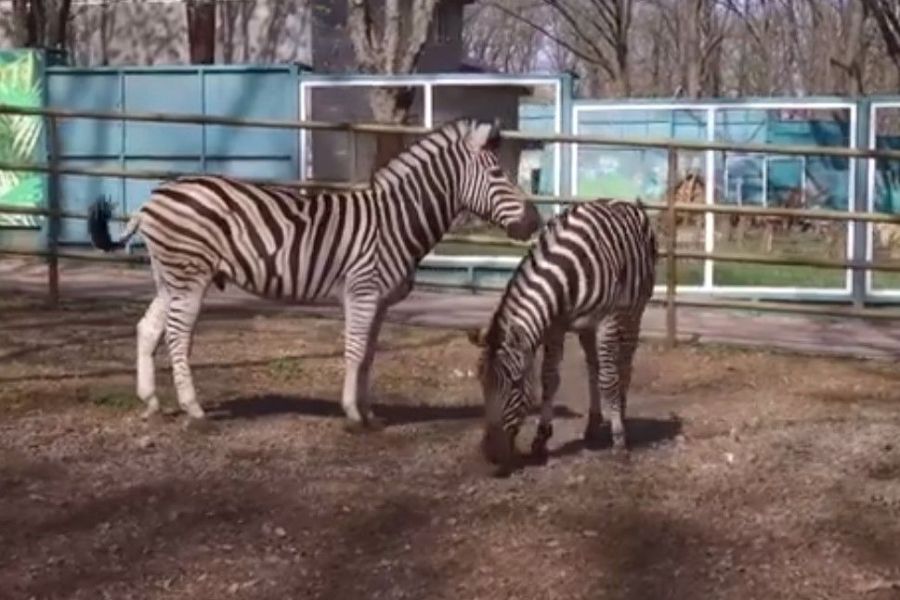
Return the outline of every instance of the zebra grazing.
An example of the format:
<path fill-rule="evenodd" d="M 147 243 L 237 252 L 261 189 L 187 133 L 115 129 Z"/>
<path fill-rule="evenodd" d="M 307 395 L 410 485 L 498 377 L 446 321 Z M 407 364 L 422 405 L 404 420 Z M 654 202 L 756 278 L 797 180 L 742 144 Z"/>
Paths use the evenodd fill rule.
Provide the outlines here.
<path fill-rule="evenodd" d="M 501 170 L 496 153 L 500 139 L 498 126 L 466 119 L 452 122 L 418 140 L 374 173 L 370 187 L 362 191 L 305 195 L 288 189 L 256 185 L 215 175 L 186 177 L 161 184 L 133 217 L 118 240 L 111 239 L 108 227 L 111 210 L 104 202 L 93 205 L 88 225 L 94 246 L 107 252 L 120 248 L 138 230 L 146 241 L 157 294 L 137 326 L 137 395 L 146 403 L 145 418 L 160 411 L 155 387 L 153 354 L 164 332 L 168 343 L 179 406 L 193 419 L 206 416 L 197 400 L 188 360 L 194 329 L 205 293 L 212 282 L 222 289 L 227 280 L 258 296 L 302 304 L 336 298 L 343 302 L 345 317 L 345 377 L 341 402 L 351 429 L 378 428 L 382 422 L 373 416 L 367 397 L 369 373 L 378 334 L 387 307 L 405 297 L 412 288 L 416 265 L 437 243 L 459 213 L 466 209 L 503 228 L 514 239 L 528 239 L 540 226 L 540 214 Z"/>
<path fill-rule="evenodd" d="M 602 426 L 601 397 L 609 409 L 614 449 L 626 448 L 626 434 L 623 420 L 632 362 L 644 309 L 653 292 L 658 243 L 649 219 L 639 201 L 636 205 L 620 201 L 596 200 L 575 205 L 548 223 L 514 273 L 487 329 L 469 332 L 469 340 L 483 348 L 477 367 L 486 405 L 486 427 L 482 445 L 487 460 L 511 468 L 516 436 L 528 410 L 535 406 L 531 377 L 537 349 L 543 344 L 544 354 L 541 372 L 542 402 L 537 433 L 532 445 L 533 456 L 546 459 L 546 443 L 552 435 L 552 402 L 560 382 L 558 370 L 563 353 L 564 335 L 569 331 L 577 331 L 587 364 L 591 406 L 584 439 L 597 442 Z"/>

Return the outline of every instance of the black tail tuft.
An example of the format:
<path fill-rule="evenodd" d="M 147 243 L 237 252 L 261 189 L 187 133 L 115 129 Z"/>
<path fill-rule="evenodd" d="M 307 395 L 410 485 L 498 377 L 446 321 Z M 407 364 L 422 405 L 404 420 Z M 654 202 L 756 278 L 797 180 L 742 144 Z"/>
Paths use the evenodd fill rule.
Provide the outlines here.
<path fill-rule="evenodd" d="M 88 231 L 92 242 L 95 247 L 106 252 L 109 252 L 124 247 L 124 243 L 114 241 L 110 235 L 109 226 L 109 222 L 112 216 L 112 205 L 110 201 L 101 196 L 91 205 L 87 221 Z"/>

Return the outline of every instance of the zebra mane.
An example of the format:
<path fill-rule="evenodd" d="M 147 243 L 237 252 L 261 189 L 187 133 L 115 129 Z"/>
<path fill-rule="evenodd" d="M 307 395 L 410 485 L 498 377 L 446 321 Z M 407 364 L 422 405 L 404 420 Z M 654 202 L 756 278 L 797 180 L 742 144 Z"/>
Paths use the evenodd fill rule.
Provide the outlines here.
<path fill-rule="evenodd" d="M 381 184 L 386 184 L 398 175 L 409 171 L 411 164 L 418 164 L 422 162 L 422 153 L 430 156 L 434 154 L 434 146 L 443 149 L 463 139 L 480 124 L 476 119 L 468 118 L 459 118 L 447 123 L 416 141 L 391 159 L 383 166 L 375 170 L 372 175 L 370 184 L 373 186 Z"/>

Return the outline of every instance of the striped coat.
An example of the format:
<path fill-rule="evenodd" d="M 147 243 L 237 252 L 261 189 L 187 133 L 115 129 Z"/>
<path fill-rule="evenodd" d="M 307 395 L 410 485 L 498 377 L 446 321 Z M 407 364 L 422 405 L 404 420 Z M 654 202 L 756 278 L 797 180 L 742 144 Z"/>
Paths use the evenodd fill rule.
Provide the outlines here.
<path fill-rule="evenodd" d="M 158 411 L 152 355 L 164 332 L 169 347 L 179 405 L 193 418 L 205 416 L 196 398 L 188 358 L 194 326 L 206 291 L 212 282 L 222 288 L 228 281 L 258 296 L 304 304 L 338 299 L 345 309 L 345 378 L 341 403 L 353 427 L 378 425 L 367 400 L 368 375 L 379 330 L 386 308 L 409 294 L 417 264 L 433 248 L 461 212 L 470 211 L 507 230 L 509 235 L 523 240 L 541 224 L 538 213 L 500 168 L 495 151 L 500 135 L 496 126 L 462 119 L 446 125 L 410 146 L 373 175 L 371 186 L 367 190 L 314 195 L 217 176 L 186 177 L 159 185 L 116 241 L 108 231 L 109 207 L 101 203 L 94 206 L 88 225 L 95 246 L 108 252 L 122 247 L 129 237 L 139 231 L 146 243 L 158 293 L 138 325 L 137 394 L 147 405 L 147 417 Z"/>
<path fill-rule="evenodd" d="M 614 446 L 624 448 L 626 441 L 623 416 L 642 314 L 653 291 L 658 244 L 648 216 L 640 204 L 599 200 L 574 205 L 549 223 L 515 271 L 486 331 L 470 333 L 470 340 L 483 347 L 478 369 L 486 404 L 485 452 L 490 460 L 508 465 L 513 455 L 514 439 L 529 409 L 536 404 L 531 376 L 537 350 L 543 348 L 544 355 L 541 369 L 542 399 L 538 433 L 531 450 L 544 457 L 547 441 L 552 434 L 552 401 L 559 385 L 559 367 L 566 332 L 577 332 L 588 365 L 590 397 L 590 410 L 586 438 L 596 441 L 602 423 L 601 398 L 609 405 Z"/>

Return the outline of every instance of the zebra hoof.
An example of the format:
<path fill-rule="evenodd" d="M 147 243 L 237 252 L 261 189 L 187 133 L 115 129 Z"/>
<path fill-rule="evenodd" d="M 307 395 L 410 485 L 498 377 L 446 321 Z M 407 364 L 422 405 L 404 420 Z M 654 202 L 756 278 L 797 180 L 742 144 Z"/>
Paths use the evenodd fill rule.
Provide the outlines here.
<path fill-rule="evenodd" d="M 210 420 L 206 418 L 197 418 L 189 416 L 184 422 L 183 428 L 187 432 L 206 434 L 218 433 L 218 426 Z"/>
<path fill-rule="evenodd" d="M 624 456 L 628 454 L 628 445 L 626 437 L 624 433 L 613 433 L 612 438 L 612 449 L 613 453 L 617 455 Z"/>
<path fill-rule="evenodd" d="M 584 440 L 587 445 L 592 446 L 601 445 L 604 441 L 604 423 L 601 415 L 591 414 L 589 417 L 588 422 L 584 434 Z"/>
<path fill-rule="evenodd" d="M 374 432 L 379 432 L 385 429 L 386 423 L 384 419 L 371 415 L 365 419 L 365 426 L 369 431 Z"/>
<path fill-rule="evenodd" d="M 345 420 L 343 427 L 346 433 L 355 434 L 371 433 L 381 431 L 385 426 L 383 420 L 373 416 L 363 421 Z"/>
<path fill-rule="evenodd" d="M 532 462 L 539 465 L 543 465 L 547 463 L 549 459 L 549 452 L 546 444 L 546 440 L 535 439 L 533 442 L 531 447 L 530 458 Z"/>

